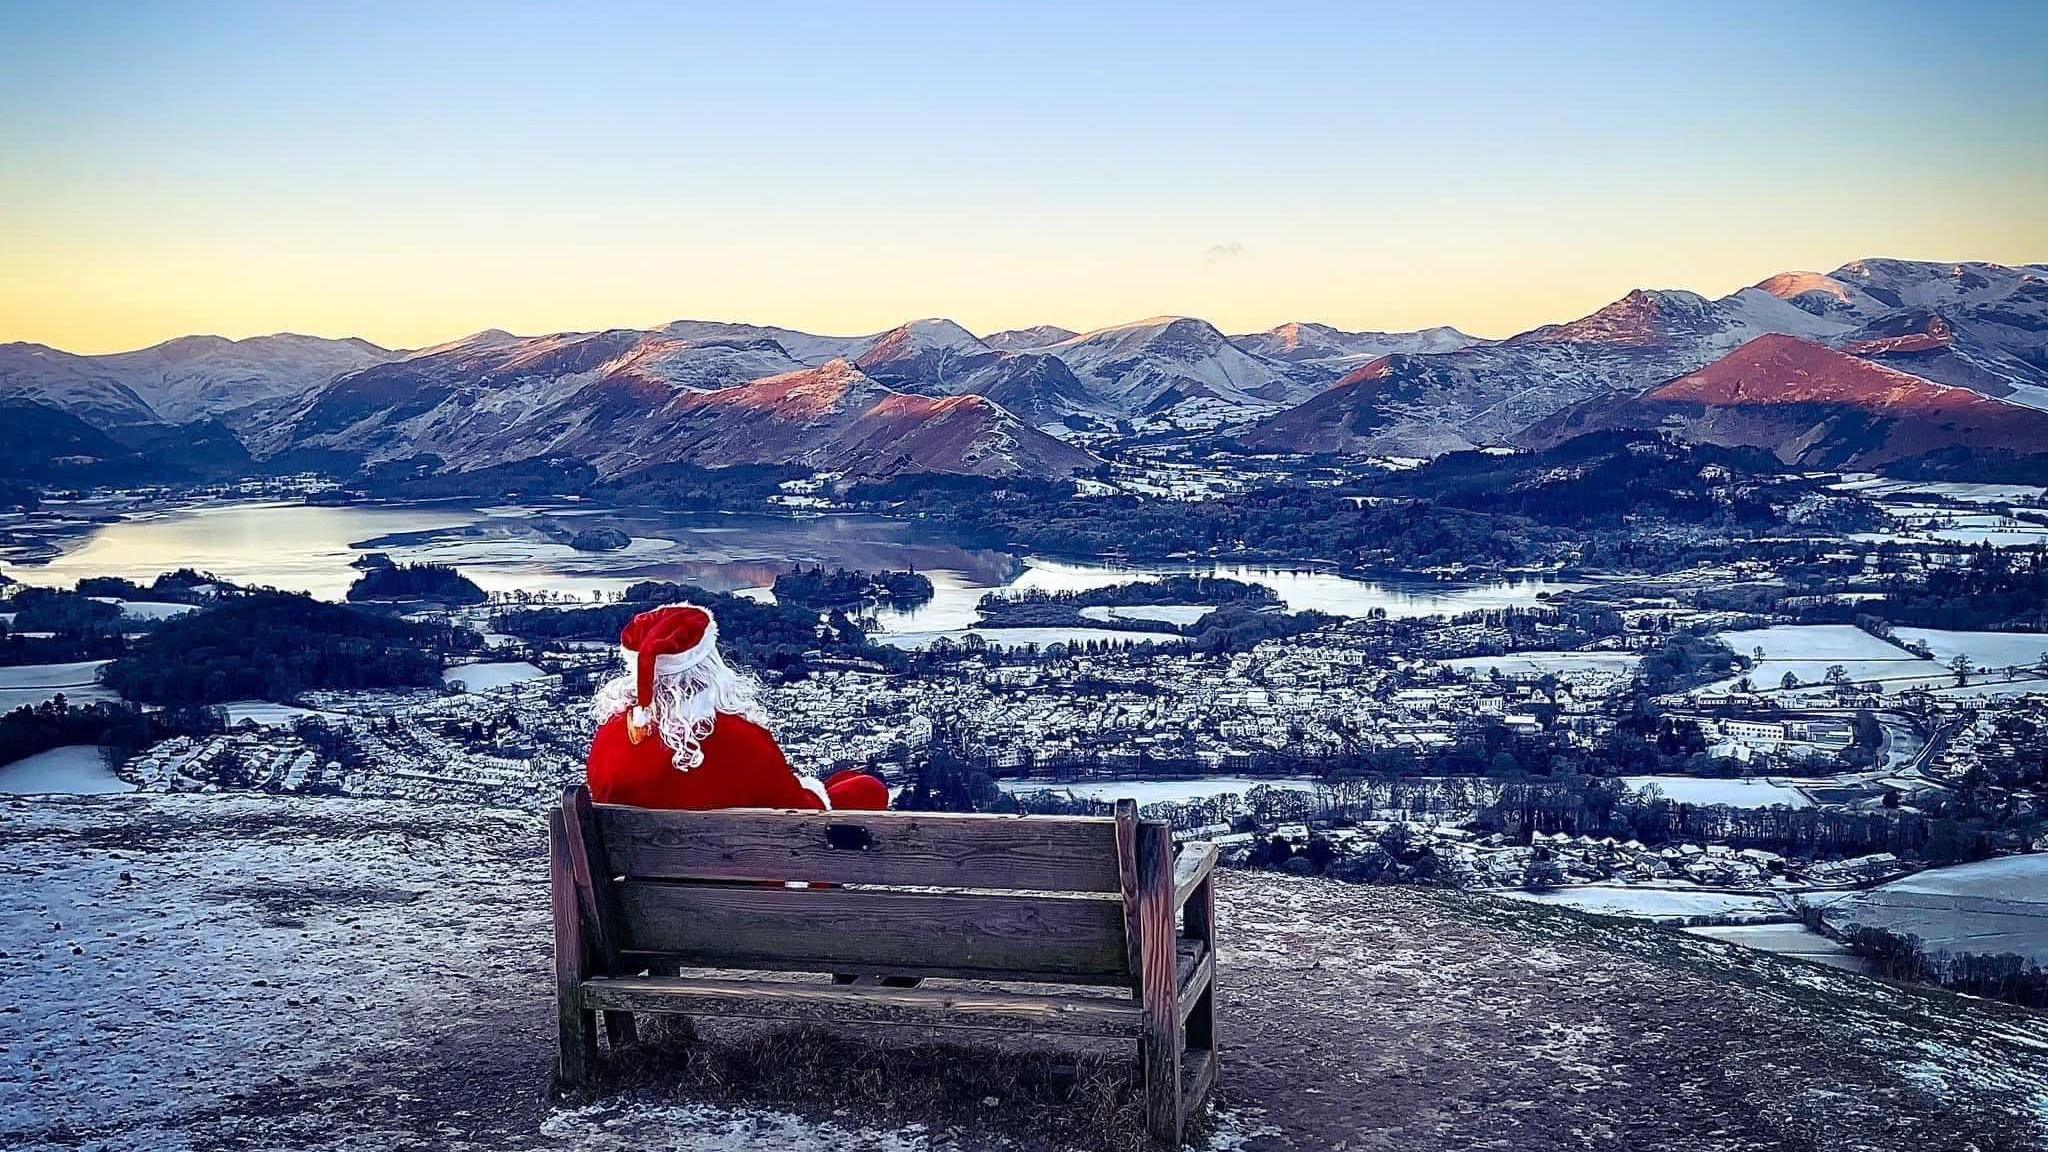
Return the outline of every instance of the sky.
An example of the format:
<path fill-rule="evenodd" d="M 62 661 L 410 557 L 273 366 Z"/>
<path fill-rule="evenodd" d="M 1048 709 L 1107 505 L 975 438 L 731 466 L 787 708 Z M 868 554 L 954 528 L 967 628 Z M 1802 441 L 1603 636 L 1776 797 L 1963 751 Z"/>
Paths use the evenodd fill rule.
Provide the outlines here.
<path fill-rule="evenodd" d="M 2048 262 L 2048 4 L 1748 3 L 779 4 L 96 3 L 0 1 L 0 338 L 103 353 L 192 333 L 308 332 L 413 348 L 494 326 L 523 334 L 721 318 L 850 335 L 943 315 L 979 332 L 1046 322 L 1081 330 L 1158 314 L 1200 315 L 1236 332 L 1304 319 L 1369 330 L 1452 324 L 1487 337 L 1579 315 L 1640 285 L 1725 293 L 1785 269 L 1826 270 L 1860 257 Z"/>

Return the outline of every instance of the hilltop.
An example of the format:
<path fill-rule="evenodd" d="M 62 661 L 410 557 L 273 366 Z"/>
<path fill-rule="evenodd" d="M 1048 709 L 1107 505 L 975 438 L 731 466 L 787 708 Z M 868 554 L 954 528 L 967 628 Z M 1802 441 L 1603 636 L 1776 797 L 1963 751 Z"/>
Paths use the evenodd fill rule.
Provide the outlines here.
<path fill-rule="evenodd" d="M 137 795 L 8 801 L 0 825 L 13 880 L 0 895 L 0 1014 L 0 1141 L 14 1146 L 513 1149 L 874 1150 L 1116 1148 L 1099 1078 L 1062 1097 L 1048 1089 L 1043 1058 L 982 1047 L 927 1049 L 919 1035 L 883 1034 L 867 1049 L 842 1041 L 713 1034 L 707 1056 L 631 1071 L 611 1092 L 558 1104 L 545 1099 L 553 1010 L 542 834 L 533 814 L 381 801 Z M 1658 1149 L 2039 1148 L 2048 1120 L 2048 1020 L 2010 1007 L 1876 981 L 1695 937 L 1480 896 L 1412 888 L 1370 888 L 1264 873 L 1226 873 L 1220 886 L 1224 1076 L 1207 1147 L 1222 1149 Z M 773 1054 L 773 1075 L 743 1080 L 748 1052 Z M 899 1074 L 919 1050 L 941 1052 L 930 1075 Z M 934 1096 L 933 1084 L 982 1086 L 986 1097 Z M 1098 1059 L 1087 1065 L 1098 1078 L 1124 1066 Z M 836 1096 L 805 1089 L 825 1081 L 845 1086 Z"/>

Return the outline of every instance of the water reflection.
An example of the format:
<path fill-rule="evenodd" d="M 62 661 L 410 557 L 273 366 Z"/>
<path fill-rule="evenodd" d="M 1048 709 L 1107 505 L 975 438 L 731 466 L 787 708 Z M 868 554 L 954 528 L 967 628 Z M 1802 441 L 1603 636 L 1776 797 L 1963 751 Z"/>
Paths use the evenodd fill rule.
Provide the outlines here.
<path fill-rule="evenodd" d="M 1290 611 L 1314 610 L 1345 617 L 1363 617 L 1378 609 L 1395 618 L 1446 615 L 1532 604 L 1547 596 L 1586 586 L 1544 578 L 1527 578 L 1481 582 L 1436 581 L 1424 578 L 1353 578 L 1325 570 L 1236 563 L 1193 563 L 1154 565 L 1093 564 L 1028 557 L 1015 578 L 999 583 L 977 581 L 965 572 L 926 571 L 936 590 L 931 602 L 910 610 L 882 610 L 873 616 L 883 631 L 935 635 L 961 633 L 973 627 L 980 598 L 991 591 L 1010 596 L 1028 591 L 1071 592 L 1151 580 L 1170 574 L 1206 575 L 1261 585 L 1273 590 Z"/>
<path fill-rule="evenodd" d="M 453 564 L 487 591 L 567 594 L 582 599 L 611 594 L 640 579 L 666 579 L 729 592 L 767 589 L 777 575 L 801 564 L 866 569 L 916 569 L 934 581 L 935 597 L 917 609 L 877 611 L 874 622 L 885 633 L 959 636 L 976 623 L 976 605 L 987 592 L 1079 591 L 1180 573 L 1203 574 L 1265 585 L 1291 609 L 1360 617 L 1378 609 L 1399 618 L 1526 604 L 1578 585 L 1535 579 L 1466 583 L 1343 576 L 1323 569 L 1237 563 L 1122 564 L 1058 561 L 961 546 L 920 525 L 868 515 L 832 515 L 803 518 L 718 513 L 621 513 L 567 505 L 433 506 L 366 505 L 334 507 L 268 502 L 204 505 L 135 516 L 96 527 L 47 564 L 6 564 L 7 574 L 30 583 L 69 587 L 82 576 L 109 575 L 144 581 L 182 566 L 208 571 L 235 583 L 276 587 L 339 600 L 359 573 L 349 565 L 367 551 L 385 551 L 399 561 Z M 559 522 L 599 514 L 626 532 L 633 543 L 617 553 L 578 552 L 563 542 Z"/>

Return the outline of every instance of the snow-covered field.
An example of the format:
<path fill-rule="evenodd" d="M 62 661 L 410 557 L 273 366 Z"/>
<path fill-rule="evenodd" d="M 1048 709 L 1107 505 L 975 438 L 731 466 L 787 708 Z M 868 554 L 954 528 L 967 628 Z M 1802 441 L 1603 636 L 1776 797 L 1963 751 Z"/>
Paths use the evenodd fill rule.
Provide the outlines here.
<path fill-rule="evenodd" d="M 1062 792 L 1078 799 L 1107 802 L 1128 798 L 1137 800 L 1141 806 L 1167 802 L 1183 802 L 1230 794 L 1244 794 L 1259 786 L 1299 791 L 1311 791 L 1317 786 L 1314 780 L 1285 778 L 1265 779 L 1242 777 L 1210 777 L 1192 779 L 1113 780 L 1062 782 L 1006 779 L 997 781 L 998 787 L 1005 792 L 1018 795 L 1047 792 Z"/>
<path fill-rule="evenodd" d="M 1762 628 L 1718 633 L 1717 638 L 1748 663 L 1760 648 L 1763 654 L 1758 666 L 1744 673 L 1758 689 L 1776 689 L 1789 671 L 1804 685 L 1821 684 L 1831 666 L 1841 665 L 1852 682 L 1879 681 L 1887 691 L 1953 682 L 1948 670 L 1935 662 L 1919 659 L 1903 649 L 1871 635 L 1851 625 L 1779 625 Z M 1726 691 L 1743 677 L 1738 674 L 1697 690 L 1702 693 Z"/>
<path fill-rule="evenodd" d="M 1445 666 L 1468 675 L 1489 676 L 1497 667 L 1505 676 L 1524 677 L 1556 674 L 1562 677 L 1591 674 L 1622 676 L 1631 674 L 1642 659 L 1639 654 L 1616 652 L 1521 652 L 1498 656 L 1459 658 L 1444 661 Z"/>
<path fill-rule="evenodd" d="M 1996 513 L 1956 513 L 1946 509 L 1917 506 L 1886 505 L 1885 510 L 1899 525 L 1893 530 L 1852 534 L 1850 539 L 1867 543 L 1897 542 L 1902 543 L 1934 542 L 1967 545 L 1988 544 L 1999 548 L 2029 546 L 2048 541 L 2048 527 Z"/>
<path fill-rule="evenodd" d="M 1924 871 L 1829 904 L 1825 916 L 1830 925 L 1863 924 L 1919 937 L 1926 952 L 2019 954 L 2035 965 L 2048 966 L 2048 853 L 2005 857 Z"/>
<path fill-rule="evenodd" d="M 81 662 L 0 667 L 0 715 L 22 706 L 40 704 L 60 694 L 74 704 L 116 699 L 115 694 L 96 683 L 97 673 L 110 661 L 96 660 Z"/>
<path fill-rule="evenodd" d="M 0 766 L 0 793 L 20 795 L 51 794 L 96 794 L 131 791 L 132 786 L 118 778 L 107 766 L 99 748 L 92 745 L 69 745 L 55 748 Z"/>
<path fill-rule="evenodd" d="M 504 687 L 547 675 L 543 670 L 526 661 L 503 661 L 450 666 L 444 670 L 442 678 L 445 684 L 461 683 L 469 692 L 481 692 Z"/>
<path fill-rule="evenodd" d="M 1725 779 L 1679 776 L 1653 776 L 1624 776 L 1623 781 L 1632 789 L 1658 788 L 1666 798 L 1678 803 L 1756 808 L 1780 805 L 1797 808 L 1810 807 L 1811 801 L 1794 787 L 1762 779 Z"/>
<path fill-rule="evenodd" d="M 1680 921 L 1696 918 L 1713 918 L 1731 921 L 1758 921 L 1786 916 L 1787 908 L 1770 894 L 1656 888 L 1637 885 L 1577 885 L 1540 891 L 1502 890 L 1496 894 L 1514 899 L 1574 908 L 1583 911 L 1657 921 Z"/>
<path fill-rule="evenodd" d="M 1082 607 L 1078 612 L 1083 618 L 1104 623 L 1134 620 L 1160 621 L 1184 626 L 1195 623 L 1215 609 L 1210 605 L 1150 605 L 1098 606 Z"/>
<path fill-rule="evenodd" d="M 259 700 L 230 701 L 222 706 L 226 713 L 229 726 L 233 727 L 247 721 L 262 727 L 288 727 L 300 719 L 318 715 L 316 711 L 291 705 Z"/>
<path fill-rule="evenodd" d="M 1965 632 L 1906 627 L 1897 627 L 1893 631 L 1901 642 L 1925 644 L 1936 661 L 1946 664 L 1960 654 L 1966 655 L 1978 669 L 2002 669 L 2008 666 L 2031 667 L 2048 659 L 2048 634 L 2023 632 Z"/>
<path fill-rule="evenodd" d="M 140 621 L 158 621 L 184 615 L 197 610 L 196 605 L 174 602 L 130 600 L 107 597 L 93 597 L 101 602 L 119 606 L 125 619 Z"/>
<path fill-rule="evenodd" d="M 1849 971 L 1862 972 L 1868 970 L 1868 964 L 1844 945 L 1799 923 L 1773 923 L 1773 924 L 1693 926 L 1685 929 L 1688 933 L 1781 955 L 1795 957 Z"/>
<path fill-rule="evenodd" d="M 2048 495 L 2048 488 L 2034 485 L 1966 482 L 1895 480 L 1871 476 L 1843 480 L 1831 486 L 1834 490 L 1852 492 L 1875 498 L 1921 496 L 1941 498 L 1976 503 L 2009 503 L 2035 501 Z"/>

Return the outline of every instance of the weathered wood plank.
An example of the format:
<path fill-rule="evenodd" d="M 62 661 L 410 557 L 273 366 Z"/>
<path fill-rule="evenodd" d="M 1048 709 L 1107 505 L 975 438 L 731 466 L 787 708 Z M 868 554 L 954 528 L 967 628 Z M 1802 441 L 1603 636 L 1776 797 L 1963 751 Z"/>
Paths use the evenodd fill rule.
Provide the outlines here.
<path fill-rule="evenodd" d="M 631 949 L 667 953 L 693 967 L 748 967 L 760 962 L 806 962 L 805 970 L 922 974 L 917 967 L 935 963 L 958 971 L 1049 975 L 1124 974 L 1128 963 L 1121 905 L 1112 899 L 864 889 L 705 885 L 627 881 L 617 886 L 626 940 Z"/>
<path fill-rule="evenodd" d="M 551 907 L 554 926 L 554 952 L 558 1007 L 558 1078 L 567 1087 L 588 1082 L 598 1054 L 594 1014 L 581 1006 L 578 990 L 586 974 L 586 943 L 581 932 L 581 917 L 562 810 L 557 809 L 549 813 L 550 852 L 549 857 Z"/>
<path fill-rule="evenodd" d="M 1215 879 L 1213 874 L 1201 884 L 1185 906 L 1184 938 L 1198 942 L 1212 963 L 1208 989 L 1196 1004 L 1193 1012 L 1186 1020 L 1186 1039 L 1190 1048 L 1210 1051 L 1212 1069 L 1218 1060 L 1217 1056 L 1215 964 L 1216 949 Z"/>
<path fill-rule="evenodd" d="M 899 977 L 925 979 L 949 979 L 1025 983 L 1045 983 L 1131 989 L 1134 981 L 1120 968 L 1114 972 L 1076 973 L 1051 973 L 1044 971 L 1013 971 L 948 965 L 938 960 L 911 963 L 895 960 L 883 962 L 795 958 L 781 959 L 752 957 L 744 964 L 706 963 L 668 953 L 646 952 L 629 948 L 622 953 L 622 968 L 627 971 L 649 970 L 664 976 L 694 970 L 738 969 L 751 972 L 804 973 L 829 972 L 860 977 Z"/>
<path fill-rule="evenodd" d="M 1199 1114 L 1212 1090 L 1218 1074 L 1218 1059 L 1213 1051 L 1191 1051 L 1187 1054 L 1186 1087 L 1179 1101 L 1183 1128 Z"/>
<path fill-rule="evenodd" d="M 591 800 L 587 789 L 580 784 L 564 787 L 560 803 L 571 871 L 586 930 L 586 937 L 596 956 L 601 971 L 610 972 L 615 968 L 617 949 L 611 936 L 607 904 L 610 893 L 609 876 L 603 873 Z"/>
<path fill-rule="evenodd" d="M 603 973 L 619 972 L 619 957 L 612 925 L 619 919 L 614 903 L 611 881 L 599 847 L 599 836 L 588 788 L 582 785 L 565 786 L 561 800 L 570 864 L 595 969 Z M 629 1013 L 611 1012 L 603 1017 L 604 1034 L 614 1052 L 637 1041 L 637 1027 Z"/>
<path fill-rule="evenodd" d="M 1142 1003 L 1146 1025 L 1142 1043 L 1148 1132 L 1154 1140 L 1178 1147 L 1182 1137 L 1181 1082 L 1182 1031 L 1177 1010 L 1178 933 L 1175 925 L 1173 848 L 1170 831 L 1164 824 L 1142 823 L 1138 838 L 1139 905 Z"/>
<path fill-rule="evenodd" d="M 1200 884 L 1209 878 L 1218 860 L 1219 851 L 1215 844 L 1206 842 L 1191 842 L 1183 846 L 1175 862 L 1174 893 L 1174 907 L 1178 909 L 1186 906 Z"/>
<path fill-rule="evenodd" d="M 1115 844 L 1120 893 L 1124 911 L 1128 966 L 1134 997 L 1139 994 L 1141 973 L 1138 870 L 1137 860 L 1138 810 L 1135 799 L 1118 799 L 1114 804 Z"/>
<path fill-rule="evenodd" d="M 1177 996 L 1177 1019 L 1184 1027 L 1203 996 L 1207 994 L 1213 982 L 1214 968 L 1214 957 L 1203 950 L 1191 966 L 1191 971 L 1181 979 Z M 1197 1046 L 1190 1041 L 1190 1047 Z"/>
<path fill-rule="evenodd" d="M 599 978 L 583 984 L 582 1004 L 607 1011 L 661 1012 L 826 1023 L 890 1024 L 1055 1033 L 1120 1038 L 1137 1037 L 1143 1024 L 1137 1005 L 1114 996 L 1037 995 L 989 990 L 910 988 L 713 979 Z"/>
<path fill-rule="evenodd" d="M 913 812 L 810 812 L 786 810 L 728 810 L 712 812 L 675 812 L 597 805 L 597 823 L 612 874 L 644 879 L 759 881 L 903 885 L 1010 890 L 1120 892 L 1113 821 L 1101 818 L 996 816 Z"/>

